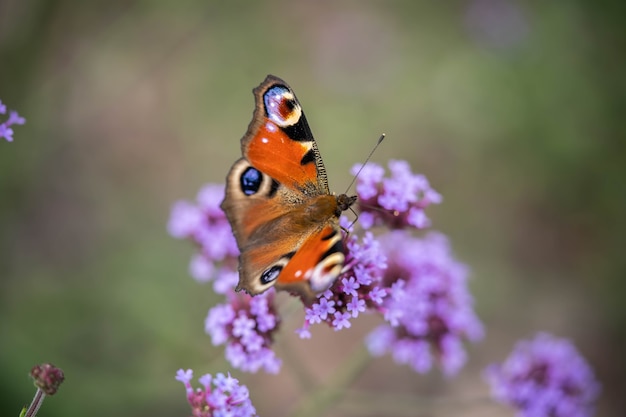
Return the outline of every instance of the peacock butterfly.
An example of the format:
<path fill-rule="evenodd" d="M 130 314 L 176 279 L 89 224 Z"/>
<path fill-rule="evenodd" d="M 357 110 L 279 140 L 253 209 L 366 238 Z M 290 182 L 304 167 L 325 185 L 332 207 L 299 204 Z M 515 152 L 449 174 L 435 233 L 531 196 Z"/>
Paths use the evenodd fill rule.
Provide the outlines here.
<path fill-rule="evenodd" d="M 260 294 L 271 287 L 296 293 L 306 300 L 310 300 L 330 286 L 341 272 L 345 259 L 342 234 L 339 224 L 339 216 L 355 202 L 357 197 L 344 194 L 336 195 L 330 193 L 324 164 L 300 104 L 290 86 L 278 77 L 269 74 L 262 83 L 254 89 L 255 109 L 246 133 L 241 140 L 242 157 L 234 163 L 227 176 L 225 199 L 221 205 L 231 225 L 240 251 L 238 291 L 243 290 L 252 295 Z"/>

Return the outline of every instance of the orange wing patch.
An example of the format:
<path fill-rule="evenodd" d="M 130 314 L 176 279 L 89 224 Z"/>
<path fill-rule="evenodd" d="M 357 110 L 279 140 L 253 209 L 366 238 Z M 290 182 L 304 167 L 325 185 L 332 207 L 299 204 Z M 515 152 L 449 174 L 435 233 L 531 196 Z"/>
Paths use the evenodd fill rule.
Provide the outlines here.
<path fill-rule="evenodd" d="M 328 224 L 313 234 L 305 241 L 278 276 L 277 285 L 288 287 L 308 281 L 313 292 L 317 293 L 326 289 L 341 272 L 344 259 L 342 239 L 341 233 L 332 224 Z"/>
<path fill-rule="evenodd" d="M 312 149 L 312 142 L 292 140 L 279 128 L 272 121 L 266 121 L 248 144 L 246 155 L 256 168 L 278 181 L 290 187 L 297 184 L 301 188 L 307 184 L 317 184 L 317 169 L 315 163 L 301 163 L 305 157 Z"/>

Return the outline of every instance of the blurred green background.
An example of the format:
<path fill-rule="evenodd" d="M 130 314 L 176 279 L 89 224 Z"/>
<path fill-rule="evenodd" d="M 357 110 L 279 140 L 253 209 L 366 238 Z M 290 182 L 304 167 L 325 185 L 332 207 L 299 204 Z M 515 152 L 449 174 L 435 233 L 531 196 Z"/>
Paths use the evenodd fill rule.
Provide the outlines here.
<path fill-rule="evenodd" d="M 343 399 L 324 415 L 513 416 L 512 411 L 483 399 L 489 392 L 479 373 L 486 364 L 504 359 L 516 341 L 542 330 L 572 339 L 595 370 L 603 385 L 597 416 L 624 416 L 626 329 L 626 136 L 626 75 L 623 2 L 476 0 L 441 2 L 288 1 L 222 2 L 3 0 L 0 4 L 0 99 L 27 119 L 26 125 L 15 127 L 15 143 L 0 142 L 0 414 L 15 416 L 35 392 L 26 374 L 35 363 L 51 362 L 63 368 L 67 377 L 58 395 L 45 401 L 42 416 L 188 416 L 183 386 L 173 378 L 177 368 L 193 368 L 197 374 L 229 371 L 221 348 L 214 349 L 202 329 L 207 310 L 221 299 L 187 275 L 192 246 L 168 237 L 165 227 L 172 201 L 192 198 L 204 182 L 223 182 L 231 163 L 239 157 L 239 140 L 247 127 L 254 105 L 251 91 L 269 72 L 288 80 L 302 103 L 326 164 L 333 190 L 343 192 L 350 180 L 349 167 L 362 160 L 382 131 L 389 137 L 372 159 L 383 164 L 391 158 L 406 159 L 444 195 L 444 204 L 428 209 L 435 228 L 449 235 L 458 258 L 470 265 L 477 311 L 488 329 L 484 342 L 471 346 L 469 362 L 457 379 L 445 380 L 437 371 L 422 377 L 386 358 L 374 359 Z M 301 324 L 301 313 L 286 318 L 275 348 L 285 362 L 280 376 L 233 374 L 249 386 L 254 404 L 262 416 L 290 416 L 313 390 L 324 386 L 379 319 L 362 319 L 350 330 L 337 333 L 316 327 L 311 341 L 300 341 L 292 331 Z"/>

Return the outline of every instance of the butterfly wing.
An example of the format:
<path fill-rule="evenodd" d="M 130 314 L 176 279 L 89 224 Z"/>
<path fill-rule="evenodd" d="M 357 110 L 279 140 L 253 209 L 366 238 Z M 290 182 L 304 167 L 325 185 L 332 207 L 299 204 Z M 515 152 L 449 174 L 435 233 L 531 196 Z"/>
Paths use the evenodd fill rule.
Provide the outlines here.
<path fill-rule="evenodd" d="M 273 285 L 296 292 L 308 299 L 331 284 L 341 270 L 344 258 L 338 219 L 339 213 L 336 196 L 330 194 L 323 162 L 305 117 L 294 93 L 285 82 L 274 76 L 268 76 L 264 82 L 254 90 L 256 105 L 253 117 L 246 134 L 241 140 L 243 157 L 234 164 L 227 177 L 226 197 L 221 205 L 231 224 L 241 253 L 239 269 L 240 277 L 238 288 L 253 294 L 261 293 Z"/>
<path fill-rule="evenodd" d="M 307 195 L 330 194 L 326 172 L 318 149 L 301 106 L 294 93 L 286 82 L 275 76 L 269 75 L 254 91 L 256 105 L 252 120 L 245 135 L 241 141 L 243 155 L 259 170 L 295 192 L 303 193 Z"/>

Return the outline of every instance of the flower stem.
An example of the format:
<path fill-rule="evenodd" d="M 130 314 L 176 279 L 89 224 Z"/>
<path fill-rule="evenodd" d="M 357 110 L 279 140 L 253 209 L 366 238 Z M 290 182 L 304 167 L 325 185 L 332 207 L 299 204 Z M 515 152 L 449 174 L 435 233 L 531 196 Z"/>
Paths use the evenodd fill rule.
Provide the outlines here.
<path fill-rule="evenodd" d="M 315 417 L 321 415 L 341 397 L 346 390 L 369 364 L 371 358 L 367 350 L 364 346 L 360 346 L 338 369 L 331 379 L 329 383 L 321 385 L 316 391 L 309 395 L 301 402 L 292 415 L 294 417 Z"/>
<path fill-rule="evenodd" d="M 45 394 L 42 390 L 38 388 L 34 397 L 28 409 L 25 414 L 22 415 L 25 417 L 35 417 L 45 398 Z"/>

